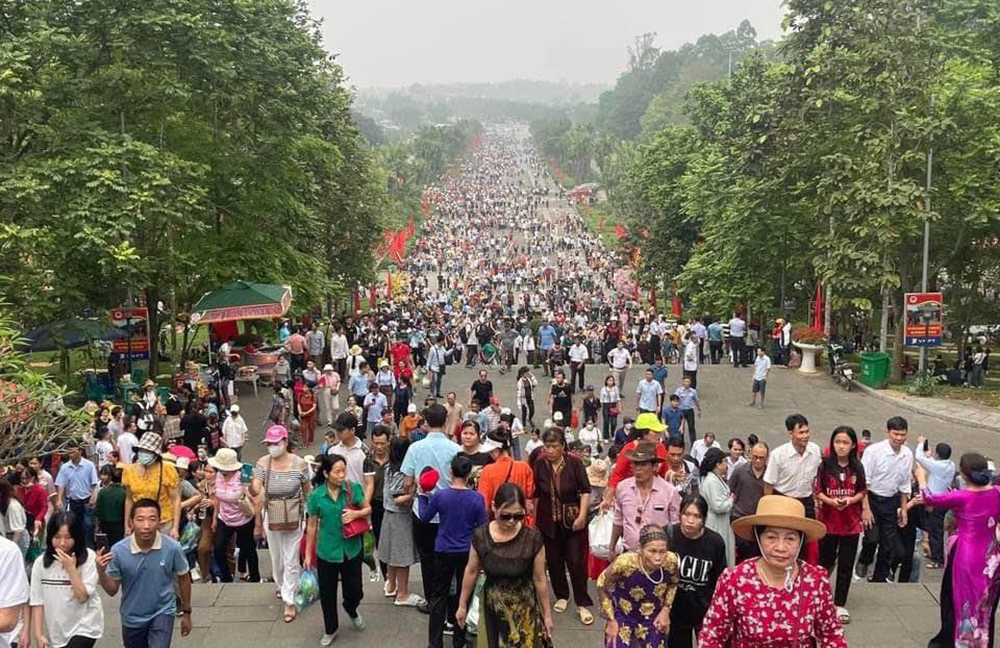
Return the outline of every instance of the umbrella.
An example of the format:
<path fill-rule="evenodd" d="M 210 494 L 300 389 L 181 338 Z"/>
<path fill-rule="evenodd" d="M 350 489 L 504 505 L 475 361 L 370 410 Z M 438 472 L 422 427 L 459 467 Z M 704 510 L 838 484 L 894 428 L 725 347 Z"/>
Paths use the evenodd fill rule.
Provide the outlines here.
<path fill-rule="evenodd" d="M 72 319 L 59 320 L 43 325 L 25 335 L 23 343 L 19 346 L 19 350 L 26 352 L 44 352 L 62 349 L 71 349 L 85 346 L 95 340 L 111 341 L 117 339 L 123 339 L 127 337 L 127 331 L 106 325 L 95 319 L 70 318 Z"/>
<path fill-rule="evenodd" d="M 255 319 L 272 319 L 284 315 L 290 306 L 292 298 L 291 286 L 257 283 L 242 281 L 235 281 L 214 291 L 205 294 L 192 309 L 191 324 L 212 324 L 220 322 Z"/>

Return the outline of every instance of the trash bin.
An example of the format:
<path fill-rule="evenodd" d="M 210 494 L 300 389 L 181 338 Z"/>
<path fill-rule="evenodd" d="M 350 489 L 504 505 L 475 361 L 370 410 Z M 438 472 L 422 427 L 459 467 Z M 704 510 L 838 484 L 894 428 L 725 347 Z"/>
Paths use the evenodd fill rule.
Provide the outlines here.
<path fill-rule="evenodd" d="M 880 389 L 884 388 L 888 380 L 890 363 L 890 355 L 880 352 L 872 352 L 861 354 L 861 382 L 866 385 L 873 388 Z"/>

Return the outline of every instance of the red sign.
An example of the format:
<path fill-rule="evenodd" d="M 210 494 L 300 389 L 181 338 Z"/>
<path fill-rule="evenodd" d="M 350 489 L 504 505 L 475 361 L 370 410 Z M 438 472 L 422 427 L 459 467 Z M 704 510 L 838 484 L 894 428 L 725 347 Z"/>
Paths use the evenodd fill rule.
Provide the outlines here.
<path fill-rule="evenodd" d="M 939 346 L 943 339 L 943 293 L 908 293 L 904 294 L 905 314 L 905 345 L 910 346 Z"/>
<path fill-rule="evenodd" d="M 116 328 L 123 330 L 126 335 L 113 341 L 113 349 L 116 353 L 127 355 L 131 349 L 132 359 L 150 359 L 150 350 L 148 324 L 148 309 L 144 307 L 129 308 L 115 309 L 110 311 L 111 324 Z M 131 340 L 127 337 L 130 330 Z"/>

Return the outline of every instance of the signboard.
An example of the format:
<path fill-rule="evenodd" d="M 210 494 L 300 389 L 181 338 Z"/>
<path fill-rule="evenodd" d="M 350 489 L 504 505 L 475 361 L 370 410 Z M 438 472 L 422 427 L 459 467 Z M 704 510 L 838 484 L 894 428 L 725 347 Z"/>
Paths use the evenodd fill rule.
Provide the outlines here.
<path fill-rule="evenodd" d="M 131 329 L 131 343 L 127 336 L 113 340 L 113 350 L 125 357 L 131 348 L 131 356 L 133 360 L 150 359 L 150 347 L 148 333 L 148 310 L 145 306 L 135 308 L 124 308 L 110 310 L 110 316 L 112 325 L 127 332 Z"/>
<path fill-rule="evenodd" d="M 943 293 L 908 293 L 904 294 L 905 314 L 905 345 L 910 346 L 938 346 L 942 343 L 943 335 Z"/>

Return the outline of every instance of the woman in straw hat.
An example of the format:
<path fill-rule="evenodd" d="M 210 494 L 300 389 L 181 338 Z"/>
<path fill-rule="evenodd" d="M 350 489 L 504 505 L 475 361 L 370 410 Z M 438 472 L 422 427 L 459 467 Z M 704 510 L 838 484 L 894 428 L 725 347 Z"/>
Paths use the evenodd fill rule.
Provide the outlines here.
<path fill-rule="evenodd" d="M 216 512 L 212 525 L 214 536 L 214 556 L 220 572 L 220 580 L 224 583 L 233 582 L 233 576 L 227 562 L 227 547 L 231 537 L 235 535 L 241 558 L 246 555 L 250 582 L 260 582 L 258 559 L 254 537 L 255 517 L 254 513 L 255 503 L 249 491 L 249 483 L 244 482 L 241 476 L 243 465 L 237 456 L 236 451 L 230 448 L 222 448 L 209 460 L 209 464 L 217 470 L 212 506 Z"/>
<path fill-rule="evenodd" d="M 804 543 L 821 539 L 827 531 L 822 523 L 806 518 L 803 504 L 792 498 L 771 494 L 760 499 L 755 515 L 742 517 L 732 523 L 734 531 L 740 538 L 758 542 L 762 557 L 748 560 L 726 570 L 719 580 L 699 637 L 700 648 L 747 648 L 764 645 L 774 648 L 797 648 L 811 646 L 826 648 L 846 648 L 847 644 L 834 604 L 826 571 L 798 559 Z"/>

